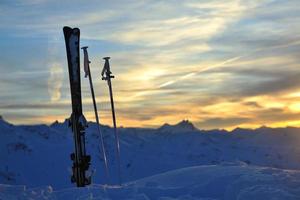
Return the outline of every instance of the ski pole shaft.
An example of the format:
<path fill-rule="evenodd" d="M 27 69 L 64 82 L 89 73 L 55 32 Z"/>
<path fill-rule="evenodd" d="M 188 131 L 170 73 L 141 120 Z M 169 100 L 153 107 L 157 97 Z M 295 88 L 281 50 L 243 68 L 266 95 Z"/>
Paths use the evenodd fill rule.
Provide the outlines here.
<path fill-rule="evenodd" d="M 92 97 L 94 110 L 97 125 L 97 129 L 100 135 L 101 148 L 103 156 L 105 173 L 106 177 L 107 184 L 108 183 L 110 183 L 110 180 L 108 167 L 106 153 L 104 144 L 104 140 L 103 135 L 100 129 L 100 125 L 98 113 L 96 101 L 94 90 L 91 73 L 89 63 L 87 49 L 89 47 L 82 47 L 82 48 L 84 52 L 85 58 L 87 63 L 84 64 L 86 64 L 85 68 L 86 67 L 87 72 L 86 72 L 89 78 L 89 83 Z"/>
<path fill-rule="evenodd" d="M 109 79 L 108 78 L 108 83 L 110 96 L 111 106 L 113 122 L 115 138 L 117 154 L 118 169 L 119 181 L 120 186 L 122 181 L 121 176 L 121 171 L 120 154 L 120 150 L 119 137 L 117 131 L 116 118 L 115 113 L 114 102 L 112 88 L 111 80 Z"/>
<path fill-rule="evenodd" d="M 121 171 L 120 152 L 120 147 L 119 138 L 117 130 L 116 120 L 114 104 L 113 95 L 112 89 L 111 78 L 115 78 L 114 77 L 111 72 L 110 69 L 109 61 L 110 57 L 104 57 L 105 62 L 104 67 L 101 74 L 102 76 L 102 80 L 106 80 L 109 88 L 109 92 L 110 96 L 111 106 L 113 122 L 115 138 L 116 152 L 116 154 L 118 169 L 119 184 L 121 185 L 122 180 L 121 179 Z"/>
<path fill-rule="evenodd" d="M 89 68 L 89 77 L 90 87 L 92 95 L 94 109 L 95 115 L 97 126 L 98 131 L 101 135 L 101 144 L 103 155 L 105 171 L 107 182 L 108 183 L 110 183 L 109 173 L 108 168 L 107 159 L 104 144 L 104 140 L 103 135 L 100 129 L 100 125 L 99 120 L 97 108 L 95 97 L 93 86 L 91 74 Z"/>

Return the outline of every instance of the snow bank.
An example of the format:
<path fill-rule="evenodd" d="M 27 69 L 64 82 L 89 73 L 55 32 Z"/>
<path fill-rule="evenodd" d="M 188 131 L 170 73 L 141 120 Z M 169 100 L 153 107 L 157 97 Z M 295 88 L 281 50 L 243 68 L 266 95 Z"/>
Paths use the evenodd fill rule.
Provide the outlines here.
<path fill-rule="evenodd" d="M 121 187 L 118 186 L 94 185 L 84 188 L 70 188 L 62 190 L 53 191 L 51 187 L 27 188 L 23 186 L 16 186 L 0 185 L 0 199 L 26 199 L 30 198 L 35 199 L 54 199 L 58 200 L 63 199 L 103 199 L 112 200 L 127 199 L 148 200 L 152 199 L 163 200 L 193 200 L 198 199 L 213 200 L 231 200 L 235 199 L 242 200 L 264 200 L 268 199 L 289 200 L 300 199 L 300 171 L 292 170 L 283 170 L 266 167 L 249 166 L 241 164 L 239 165 L 214 165 L 190 167 L 176 170 L 160 174 L 125 184 Z"/>

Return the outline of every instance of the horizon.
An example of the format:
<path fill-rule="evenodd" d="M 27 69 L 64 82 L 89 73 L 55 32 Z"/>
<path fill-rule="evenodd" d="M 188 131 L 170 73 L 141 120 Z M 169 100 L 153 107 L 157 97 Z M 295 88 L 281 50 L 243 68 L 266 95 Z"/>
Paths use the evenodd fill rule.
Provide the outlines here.
<path fill-rule="evenodd" d="M 65 25 L 81 28 L 81 46 L 89 46 L 88 50 L 101 124 L 112 124 L 108 92 L 105 82 L 101 80 L 100 73 L 104 63 L 102 57 L 111 56 L 111 69 L 116 78 L 112 80 L 118 127 L 158 127 L 166 123 L 175 124 L 187 118 L 198 128 L 205 130 L 219 129 L 232 130 L 239 127 L 253 129 L 263 126 L 274 128 L 300 127 L 300 36 L 300 15 L 299 11 L 300 2 L 296 1 L 273 0 L 251 1 L 238 0 L 205 2 L 189 0 L 180 2 L 170 1 L 159 2 L 152 0 L 137 2 L 132 1 L 112 2 L 92 1 L 88 3 L 79 1 L 66 2 L 42 0 L 31 0 L 24 2 L 17 0 L 0 2 L 0 37 L 0 45 L 4 50 L 0 55 L 0 103 L 0 113 L 6 120 L 15 124 L 50 124 L 57 120 L 62 121 L 71 115 L 71 104 L 66 53 L 62 29 Z M 83 75 L 83 56 L 80 50 L 81 77 L 83 112 L 88 121 L 95 121 L 88 81 Z"/>
<path fill-rule="evenodd" d="M 173 126 L 175 126 L 185 121 L 187 121 L 193 125 L 196 129 L 198 131 L 223 131 L 232 132 L 238 129 L 250 130 L 254 131 L 262 128 L 273 129 L 286 129 L 291 128 L 300 129 L 300 126 L 290 126 L 274 127 L 265 125 L 261 125 L 257 127 L 250 127 L 252 128 L 244 127 L 239 127 L 239 126 L 229 129 L 224 128 L 208 129 L 196 127 L 194 123 L 191 121 L 187 119 L 183 119 L 183 120 L 171 124 L 167 122 L 165 122 L 162 124 L 155 126 L 144 127 L 132 126 L 119 126 L 116 128 L 132 129 L 130 128 L 137 129 L 157 129 L 161 128 L 166 125 Z M 50 126 L 56 123 L 63 124 L 63 123 L 70 118 L 67 118 L 62 121 L 56 120 L 50 123 L 43 123 L 31 124 L 13 123 L 7 120 L 6 119 L 6 118 L 1 115 L 0 116 L 0 121 L 1 119 L 5 122 L 14 126 L 34 126 L 43 125 Z M 106 124 L 100 123 L 100 126 L 108 126 L 109 128 L 113 128 L 111 124 Z M 96 124 L 96 121 L 93 121 L 89 120 L 86 122 Z"/>

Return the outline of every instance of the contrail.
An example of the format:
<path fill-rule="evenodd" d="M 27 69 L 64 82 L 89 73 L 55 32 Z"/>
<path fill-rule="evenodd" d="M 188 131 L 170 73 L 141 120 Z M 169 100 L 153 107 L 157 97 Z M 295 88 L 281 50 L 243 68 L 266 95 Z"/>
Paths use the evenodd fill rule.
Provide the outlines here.
<path fill-rule="evenodd" d="M 243 56 L 237 56 L 226 60 L 220 63 L 206 67 L 201 69 L 187 74 L 180 77 L 175 80 L 169 81 L 162 84 L 158 86 L 158 88 L 162 88 L 173 84 L 181 80 L 183 80 L 190 77 L 205 71 L 219 67 L 221 67 L 229 63 L 231 63 L 241 59 L 242 58 L 246 57 L 258 52 L 273 49 L 277 49 L 284 48 L 297 45 L 300 44 L 300 40 L 297 40 L 289 43 L 276 46 L 268 48 L 263 48 L 257 49 L 250 53 L 242 55 Z"/>
<path fill-rule="evenodd" d="M 164 82 L 166 83 L 161 84 L 157 87 L 154 89 L 160 89 L 170 85 L 172 85 L 179 81 L 186 79 L 197 74 L 214 68 L 223 66 L 224 65 L 228 63 L 234 62 L 235 61 L 245 56 L 236 56 L 238 57 L 231 58 L 224 61 L 220 63 L 214 65 L 208 66 L 199 70 L 192 72 L 189 73 L 179 77 L 177 79 L 170 81 Z M 137 97 L 146 95 L 150 93 L 153 93 L 153 91 L 143 91 L 135 94 L 131 97 L 129 98 L 131 99 Z"/>
<path fill-rule="evenodd" d="M 231 58 L 220 63 L 214 65 L 208 66 L 199 70 L 192 72 L 191 72 L 176 79 L 175 80 L 166 82 L 158 86 L 158 88 L 162 88 L 173 84 L 181 80 L 187 79 L 188 78 L 197 74 L 214 68 L 223 66 L 224 65 L 235 61 L 240 59 L 245 56 L 236 56 L 238 57 Z"/>
<path fill-rule="evenodd" d="M 206 71 L 220 67 L 221 67 L 227 64 L 232 63 L 246 57 L 258 52 L 264 51 L 272 49 L 277 49 L 286 48 L 291 46 L 295 46 L 300 44 L 300 40 L 298 40 L 285 44 L 283 44 L 267 48 L 260 48 L 253 51 L 247 54 L 246 54 L 239 56 L 234 57 L 226 60 L 220 63 L 202 68 L 203 69 L 196 70 L 192 72 L 186 74 L 179 77 L 174 80 L 168 81 L 159 85 L 156 89 L 160 89 L 174 84 L 180 81 L 185 79 L 190 78 L 190 77 Z M 142 91 L 144 92 L 139 92 L 132 96 L 132 98 L 146 95 L 149 93 L 153 93 L 153 91 Z"/>

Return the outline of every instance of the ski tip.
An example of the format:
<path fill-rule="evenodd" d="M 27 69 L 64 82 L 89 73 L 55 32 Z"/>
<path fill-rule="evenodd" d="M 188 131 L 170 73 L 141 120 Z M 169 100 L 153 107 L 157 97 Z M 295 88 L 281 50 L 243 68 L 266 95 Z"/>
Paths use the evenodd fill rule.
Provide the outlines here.
<path fill-rule="evenodd" d="M 109 60 L 111 58 L 109 57 L 103 57 L 104 60 Z"/>
<path fill-rule="evenodd" d="M 81 49 L 87 49 L 88 47 L 89 46 L 85 46 L 81 47 Z"/>
<path fill-rule="evenodd" d="M 73 33 L 78 33 L 79 34 L 80 33 L 80 29 L 78 28 L 73 28 Z"/>
<path fill-rule="evenodd" d="M 80 29 L 78 28 L 72 28 L 68 26 L 64 26 L 63 29 L 64 32 L 68 32 L 79 33 L 80 31 Z"/>
<path fill-rule="evenodd" d="M 63 29 L 64 33 L 66 31 L 72 30 L 72 28 L 68 26 L 64 26 Z"/>

